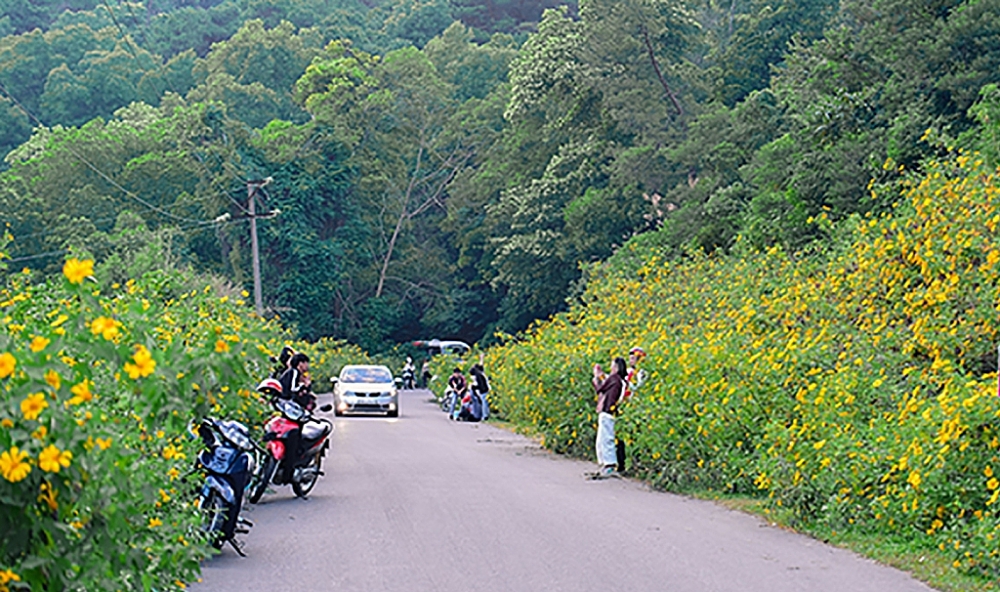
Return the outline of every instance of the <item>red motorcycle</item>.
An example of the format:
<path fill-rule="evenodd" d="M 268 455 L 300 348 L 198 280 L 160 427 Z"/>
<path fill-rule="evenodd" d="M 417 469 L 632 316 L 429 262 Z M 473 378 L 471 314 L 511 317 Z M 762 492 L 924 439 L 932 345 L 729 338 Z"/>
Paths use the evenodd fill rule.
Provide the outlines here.
<path fill-rule="evenodd" d="M 282 485 L 290 484 L 297 497 L 305 497 L 314 487 L 319 477 L 324 474 L 321 468 L 322 459 L 329 447 L 329 438 L 335 428 L 329 420 L 313 418 L 311 412 L 293 401 L 272 396 L 271 403 L 277 413 L 265 425 L 265 433 L 263 440 L 266 444 L 266 450 L 260 471 L 250 488 L 248 499 L 251 503 L 258 503 L 269 484 Z M 260 392 L 281 394 L 280 383 L 272 379 L 266 379 L 258 388 Z M 299 455 L 289 448 L 288 441 L 296 429 L 300 432 Z M 285 480 L 287 463 L 293 463 L 290 481 Z M 323 405 L 320 410 L 326 412 L 332 409 L 332 405 Z"/>

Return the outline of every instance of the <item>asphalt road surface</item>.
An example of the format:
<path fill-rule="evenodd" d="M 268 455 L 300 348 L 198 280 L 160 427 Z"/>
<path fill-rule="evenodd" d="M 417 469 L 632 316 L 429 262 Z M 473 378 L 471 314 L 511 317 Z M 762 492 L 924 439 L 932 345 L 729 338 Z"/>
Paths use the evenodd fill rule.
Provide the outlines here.
<path fill-rule="evenodd" d="M 250 534 L 243 536 L 247 558 L 240 558 L 229 548 L 204 564 L 203 581 L 192 589 L 215 592 L 352 591 L 528 592 L 645 591 L 694 592 L 928 591 L 932 589 L 906 574 L 814 540 L 771 527 L 759 519 L 706 502 L 653 491 L 639 483 L 622 479 L 594 481 L 583 476 L 595 466 L 547 453 L 530 440 L 486 424 L 452 423 L 429 399 L 427 390 L 403 393 L 399 419 L 375 417 L 336 418 L 332 446 L 323 468 L 326 473 L 307 500 L 296 499 L 288 486 L 278 488 L 245 514 L 256 523 Z"/>

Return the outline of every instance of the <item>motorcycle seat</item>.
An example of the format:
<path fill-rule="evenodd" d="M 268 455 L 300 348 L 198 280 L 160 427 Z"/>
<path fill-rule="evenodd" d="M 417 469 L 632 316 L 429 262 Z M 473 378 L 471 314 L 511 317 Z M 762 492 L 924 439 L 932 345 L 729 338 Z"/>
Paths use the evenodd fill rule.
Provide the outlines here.
<path fill-rule="evenodd" d="M 328 421 L 324 419 L 315 419 L 309 421 L 302 426 L 302 437 L 306 440 L 313 441 L 321 439 L 329 435 L 333 430 L 333 425 Z"/>

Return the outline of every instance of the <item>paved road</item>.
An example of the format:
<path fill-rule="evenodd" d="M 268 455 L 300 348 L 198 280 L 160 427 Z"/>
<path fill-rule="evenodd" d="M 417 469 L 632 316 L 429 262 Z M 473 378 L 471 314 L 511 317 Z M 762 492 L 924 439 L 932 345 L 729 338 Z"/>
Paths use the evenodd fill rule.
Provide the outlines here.
<path fill-rule="evenodd" d="M 531 441 L 485 424 L 454 423 L 429 402 L 426 390 L 403 394 L 400 419 L 364 417 L 338 418 L 323 477 L 308 500 L 295 499 L 288 486 L 268 495 L 248 515 L 257 525 L 245 539 L 248 558 L 239 558 L 229 549 L 206 563 L 199 591 L 223 592 L 340 591 L 530 592 L 643 591 L 698 592 L 927 591 L 931 589 L 903 573 L 802 536 L 767 526 L 756 518 L 714 504 L 656 492 L 629 480 L 589 481 L 582 476 L 592 465 L 549 454 Z"/>

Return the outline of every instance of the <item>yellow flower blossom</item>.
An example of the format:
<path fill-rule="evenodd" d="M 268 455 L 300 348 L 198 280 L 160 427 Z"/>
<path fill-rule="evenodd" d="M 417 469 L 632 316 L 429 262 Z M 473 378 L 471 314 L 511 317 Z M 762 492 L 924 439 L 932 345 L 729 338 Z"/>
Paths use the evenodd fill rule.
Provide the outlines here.
<path fill-rule="evenodd" d="M 78 405 L 92 400 L 93 396 L 89 388 L 90 382 L 88 378 L 83 381 L 75 385 L 70 389 L 74 396 L 67 402 L 70 405 Z"/>
<path fill-rule="evenodd" d="M 5 569 L 7 570 L 0 571 L 0 592 L 6 592 L 8 588 L 7 588 L 6 584 L 13 582 L 18 582 L 22 580 L 19 575 L 9 569 Z"/>
<path fill-rule="evenodd" d="M 54 489 L 51 486 L 48 482 L 43 482 L 40 487 L 41 493 L 37 498 L 38 502 L 43 502 L 48 506 L 50 510 L 54 512 L 58 510 L 58 505 L 56 498 L 58 492 Z"/>
<path fill-rule="evenodd" d="M 995 477 L 991 477 L 987 482 L 987 487 L 990 491 L 998 489 L 1000 486 L 1000 482 Z"/>
<path fill-rule="evenodd" d="M 8 418 L 3 418 L 0 422 L 0 427 L 8 428 L 8 429 L 14 426 L 14 424 L 12 420 Z"/>
<path fill-rule="evenodd" d="M 25 418 L 29 420 L 33 420 L 37 419 L 43 410 L 48 407 L 48 403 L 45 399 L 45 395 L 41 393 L 34 393 L 21 401 L 20 408 Z"/>
<path fill-rule="evenodd" d="M 120 334 L 119 328 L 121 324 L 117 321 L 111 318 L 102 316 L 95 319 L 90 323 L 90 330 L 95 335 L 100 335 L 106 340 L 112 340 Z"/>
<path fill-rule="evenodd" d="M 70 466 L 73 454 L 69 451 L 61 451 L 54 445 L 49 445 L 40 453 L 38 465 L 41 470 L 48 472 L 58 473 L 61 468 L 66 468 Z"/>
<path fill-rule="evenodd" d="M 47 437 L 48 429 L 45 425 L 40 426 L 31 434 L 32 438 L 44 441 L 43 440 Z"/>
<path fill-rule="evenodd" d="M 28 458 L 28 453 L 19 449 L 16 446 L 7 451 L 0 453 L 0 473 L 9 482 L 15 483 L 25 478 L 31 472 L 31 467 L 29 463 L 24 460 Z"/>
<path fill-rule="evenodd" d="M 136 350 L 133 356 L 134 363 L 125 363 L 124 368 L 132 380 L 148 376 L 155 370 L 156 364 L 147 348 L 142 345 L 137 345 Z"/>
<path fill-rule="evenodd" d="M 112 442 L 111 438 L 98 438 L 95 440 L 97 447 L 101 450 L 105 450 L 110 447 Z"/>
<path fill-rule="evenodd" d="M 4 352 L 3 354 L 0 354 L 0 379 L 8 377 L 14 372 L 16 365 L 16 360 L 13 355 L 8 352 Z"/>
<path fill-rule="evenodd" d="M 79 260 L 75 258 L 71 258 L 65 261 L 63 268 L 63 274 L 72 284 L 80 284 L 88 277 L 93 275 L 94 260 Z"/>
<path fill-rule="evenodd" d="M 148 525 L 149 528 L 153 528 L 163 525 L 162 521 L 158 518 L 150 518 Z"/>
<path fill-rule="evenodd" d="M 50 369 L 45 373 L 44 378 L 45 382 L 55 390 L 58 391 L 61 386 L 61 377 L 54 369 Z"/>
<path fill-rule="evenodd" d="M 29 349 L 33 352 L 37 353 L 43 350 L 51 341 L 48 339 L 41 336 L 35 335 L 29 345 Z"/>
<path fill-rule="evenodd" d="M 215 342 L 215 352 L 220 353 L 227 353 L 230 349 L 230 345 L 224 340 L 220 339 Z"/>
<path fill-rule="evenodd" d="M 178 449 L 172 444 L 170 444 L 163 449 L 162 455 L 165 459 L 169 460 L 173 459 L 177 459 L 181 460 L 186 458 L 186 455 Z"/>

